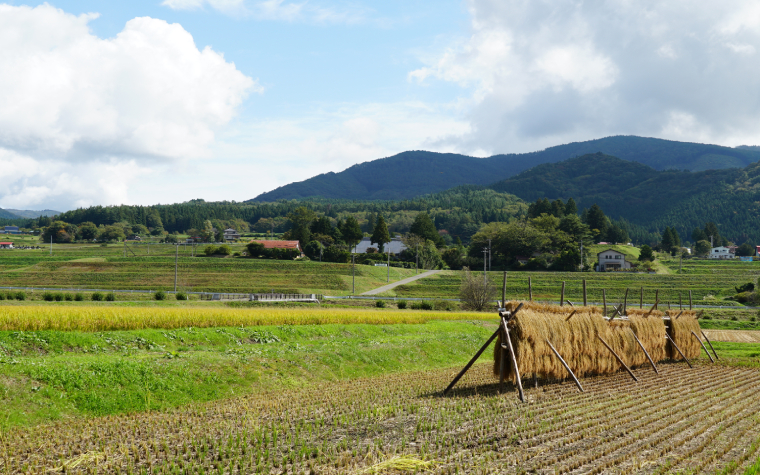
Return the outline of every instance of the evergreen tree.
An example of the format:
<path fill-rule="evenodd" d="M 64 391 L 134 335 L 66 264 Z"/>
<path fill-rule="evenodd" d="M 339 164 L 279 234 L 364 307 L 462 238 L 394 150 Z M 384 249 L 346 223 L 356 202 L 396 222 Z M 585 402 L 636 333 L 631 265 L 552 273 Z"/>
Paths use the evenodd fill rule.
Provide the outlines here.
<path fill-rule="evenodd" d="M 719 231 L 717 225 L 713 222 L 708 222 L 705 226 L 704 231 L 705 235 L 705 240 L 710 242 L 712 236 L 712 241 L 714 246 L 718 246 L 722 244 L 722 239 Z"/>
<path fill-rule="evenodd" d="M 654 261 L 654 253 L 651 247 L 647 245 L 643 245 L 640 250 L 639 261 Z"/>
<path fill-rule="evenodd" d="M 670 227 L 666 227 L 662 234 L 661 240 L 660 242 L 660 246 L 663 252 L 672 252 L 676 245 L 676 239 L 673 232 Z"/>
<path fill-rule="evenodd" d="M 556 217 L 558 218 L 562 218 L 565 214 L 565 205 L 562 201 L 561 199 L 558 199 L 552 202 L 552 209 L 551 214 Z"/>
<path fill-rule="evenodd" d="M 353 216 L 349 216 L 346 220 L 341 231 L 343 239 L 349 246 L 351 250 L 360 242 L 363 236 L 363 233 L 357 219 Z"/>
<path fill-rule="evenodd" d="M 332 235 L 333 230 L 330 221 L 326 216 L 322 216 L 311 223 L 310 229 L 313 234 Z"/>
<path fill-rule="evenodd" d="M 391 239 L 388 230 L 386 223 L 382 215 L 379 215 L 374 228 L 371 238 L 371 242 L 378 244 L 379 248 L 379 252 L 384 252 L 384 244 L 390 242 Z"/>
<path fill-rule="evenodd" d="M 595 203 L 588 211 L 587 219 L 586 223 L 589 227 L 594 235 L 596 242 L 602 241 L 606 238 L 607 232 L 607 219 L 600 207 Z"/>
<path fill-rule="evenodd" d="M 565 205 L 564 215 L 577 215 L 578 211 L 577 205 L 573 198 L 571 196 L 571 199 L 570 197 Z"/>
<path fill-rule="evenodd" d="M 410 228 L 410 232 L 426 240 L 433 241 L 438 246 L 444 245 L 444 240 L 438 233 L 434 224 L 427 213 L 422 212 L 418 214 Z"/>
<path fill-rule="evenodd" d="M 709 237 L 706 235 L 705 231 L 699 228 L 695 228 L 692 232 L 691 236 L 692 242 L 696 243 L 697 242 L 702 240 L 706 240 L 709 241 Z"/>

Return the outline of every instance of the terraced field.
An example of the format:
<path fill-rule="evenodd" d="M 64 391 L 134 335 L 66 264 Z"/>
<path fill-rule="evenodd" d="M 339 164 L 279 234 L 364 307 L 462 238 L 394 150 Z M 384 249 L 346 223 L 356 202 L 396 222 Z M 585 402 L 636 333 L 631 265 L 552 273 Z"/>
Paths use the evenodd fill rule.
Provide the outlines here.
<path fill-rule="evenodd" d="M 639 384 L 622 374 L 584 380 L 585 394 L 566 382 L 526 389 L 528 403 L 518 403 L 513 389 L 499 395 L 488 364 L 476 365 L 448 398 L 439 394 L 452 377 L 454 370 L 436 370 L 317 385 L 307 388 L 261 394 L 170 411 L 61 422 L 33 429 L 12 429 L 4 433 L 0 469 L 6 473 L 43 473 L 51 470 L 72 473 L 376 473 L 425 470 L 440 474 L 461 473 L 742 473 L 758 461 L 760 410 L 760 372 L 754 369 L 699 365 L 690 370 L 683 363 L 661 365 L 661 376 L 644 369 L 637 370 Z"/>

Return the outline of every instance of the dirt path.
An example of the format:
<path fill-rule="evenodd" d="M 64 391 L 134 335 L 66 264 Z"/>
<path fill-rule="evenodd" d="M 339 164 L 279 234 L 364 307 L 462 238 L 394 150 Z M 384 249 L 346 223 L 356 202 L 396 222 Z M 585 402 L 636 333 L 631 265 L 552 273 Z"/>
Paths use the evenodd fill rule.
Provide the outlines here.
<path fill-rule="evenodd" d="M 442 272 L 439 270 L 430 270 L 418 275 L 412 276 L 384 286 L 365 292 L 359 295 L 376 295 L 390 290 L 400 285 L 406 284 L 422 278 L 428 277 L 437 273 Z"/>
<path fill-rule="evenodd" d="M 707 336 L 712 341 L 729 342 L 748 343 L 760 343 L 760 331 L 746 330 L 721 330 L 708 329 L 703 330 Z"/>

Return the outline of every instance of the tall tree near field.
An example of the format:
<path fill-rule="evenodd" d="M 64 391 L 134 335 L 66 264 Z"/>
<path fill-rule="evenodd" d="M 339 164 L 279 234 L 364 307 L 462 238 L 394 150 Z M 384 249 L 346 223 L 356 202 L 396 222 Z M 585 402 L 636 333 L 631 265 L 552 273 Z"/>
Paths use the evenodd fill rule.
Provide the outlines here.
<path fill-rule="evenodd" d="M 606 238 L 607 230 L 607 220 L 601 208 L 595 203 L 588 211 L 586 222 L 594 235 L 596 242 L 602 241 Z"/>
<path fill-rule="evenodd" d="M 675 246 L 675 239 L 672 231 L 670 227 L 666 227 L 662 234 L 661 240 L 660 242 L 660 246 L 663 252 L 671 252 Z"/>
<path fill-rule="evenodd" d="M 349 216 L 343 224 L 343 228 L 341 230 L 342 236 L 344 241 L 349 245 L 350 249 L 353 249 L 361 240 L 363 236 L 363 233 L 357 219 L 353 216 Z"/>
<path fill-rule="evenodd" d="M 376 222 L 371 238 L 371 242 L 378 244 L 379 252 L 384 252 L 384 244 L 390 242 L 391 239 L 388 230 L 386 223 L 382 215 L 379 215 Z"/>
<path fill-rule="evenodd" d="M 691 237 L 693 243 L 696 243 L 700 241 L 705 240 L 709 242 L 709 238 L 706 234 L 704 230 L 699 228 L 695 228 L 692 232 Z"/>
<path fill-rule="evenodd" d="M 438 247 L 444 244 L 443 238 L 439 235 L 433 222 L 427 213 L 422 212 L 417 215 L 410 229 L 410 232 L 426 240 L 433 241 Z"/>
<path fill-rule="evenodd" d="M 577 205 L 573 198 L 571 198 L 573 197 L 569 198 L 565 205 L 564 215 L 570 215 L 577 215 L 578 211 Z"/>
<path fill-rule="evenodd" d="M 651 247 L 647 245 L 643 245 L 640 250 L 640 254 L 638 260 L 643 262 L 646 261 L 654 261 L 655 257 L 654 258 L 654 253 Z"/>
<path fill-rule="evenodd" d="M 552 202 L 552 210 L 551 214 L 556 217 L 558 218 L 562 218 L 565 214 L 565 205 L 562 201 L 561 199 L 558 199 Z"/>
<path fill-rule="evenodd" d="M 328 217 L 322 216 L 311 223 L 310 228 L 311 232 L 314 234 L 331 235 L 333 230 L 331 223 Z"/>

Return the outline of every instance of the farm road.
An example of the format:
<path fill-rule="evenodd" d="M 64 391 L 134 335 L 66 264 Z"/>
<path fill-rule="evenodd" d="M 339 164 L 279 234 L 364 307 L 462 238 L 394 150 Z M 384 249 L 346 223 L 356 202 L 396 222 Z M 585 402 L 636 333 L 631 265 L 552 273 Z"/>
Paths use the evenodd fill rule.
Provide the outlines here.
<path fill-rule="evenodd" d="M 720 330 L 707 329 L 703 330 L 710 340 L 715 341 L 745 343 L 760 343 L 760 331 L 744 330 Z"/>
<path fill-rule="evenodd" d="M 400 280 L 396 282 L 368 291 L 359 295 L 376 295 L 390 290 L 400 285 L 406 284 L 422 278 L 428 277 L 432 275 L 440 272 L 440 270 L 431 270 L 421 274 Z"/>

